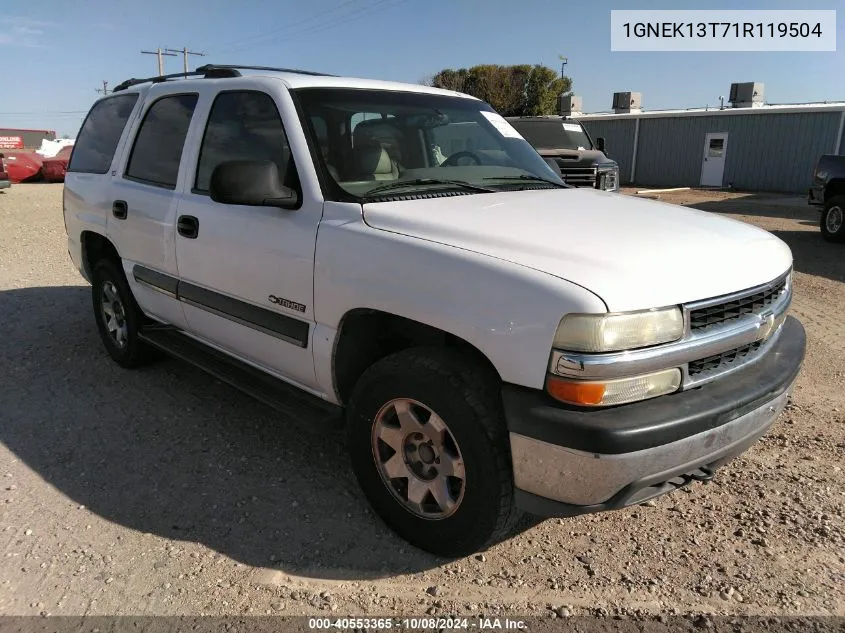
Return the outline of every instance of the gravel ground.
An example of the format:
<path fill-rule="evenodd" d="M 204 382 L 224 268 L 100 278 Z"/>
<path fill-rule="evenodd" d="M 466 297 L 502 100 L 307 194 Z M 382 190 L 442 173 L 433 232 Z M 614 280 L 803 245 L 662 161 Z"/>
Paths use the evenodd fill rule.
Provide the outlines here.
<path fill-rule="evenodd" d="M 693 191 L 659 195 L 661 199 L 721 213 L 771 229 L 793 248 L 796 264 L 794 313 L 804 322 L 808 335 L 808 358 L 786 413 L 766 437 L 707 484 L 698 484 L 641 506 L 595 516 L 545 521 L 482 555 L 446 562 L 415 550 L 396 537 L 369 513 L 350 473 L 341 436 L 326 429 L 295 423 L 187 365 L 170 359 L 136 372 L 121 370 L 106 357 L 95 332 L 88 287 L 68 261 L 61 212 L 62 185 L 16 185 L 0 197 L 0 563 L 0 615 L 175 614 L 461 614 L 561 616 L 587 614 L 688 614 L 845 615 L 845 475 L 842 470 L 845 447 L 845 329 L 845 246 L 823 243 L 817 225 L 818 213 L 798 199 Z"/>

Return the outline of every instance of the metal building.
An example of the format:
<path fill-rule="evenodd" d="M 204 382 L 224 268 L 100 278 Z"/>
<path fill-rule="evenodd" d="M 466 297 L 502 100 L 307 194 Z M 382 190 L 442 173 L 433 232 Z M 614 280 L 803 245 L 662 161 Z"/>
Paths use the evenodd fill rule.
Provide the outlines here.
<path fill-rule="evenodd" d="M 733 84 L 731 91 L 732 106 L 704 109 L 645 111 L 640 109 L 641 97 L 640 93 L 615 93 L 613 112 L 580 115 L 573 111 L 572 116 L 580 120 L 593 138 L 604 137 L 607 155 L 619 163 L 621 183 L 658 187 L 694 186 L 731 187 L 742 190 L 803 193 L 810 184 L 813 168 L 820 155 L 845 153 L 845 102 L 783 105 L 764 105 L 762 83 Z"/>

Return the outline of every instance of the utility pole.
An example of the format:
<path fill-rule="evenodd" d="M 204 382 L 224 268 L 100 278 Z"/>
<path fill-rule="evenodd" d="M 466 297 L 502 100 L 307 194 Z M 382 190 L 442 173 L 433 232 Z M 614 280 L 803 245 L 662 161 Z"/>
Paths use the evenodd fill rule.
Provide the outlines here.
<path fill-rule="evenodd" d="M 183 56 L 183 65 L 185 75 L 189 72 L 189 63 L 188 61 L 189 55 L 204 56 L 207 54 L 203 52 L 193 52 L 188 50 L 186 46 L 182 49 L 165 49 L 166 52 L 176 54 L 181 53 Z"/>
<path fill-rule="evenodd" d="M 105 96 L 109 94 L 108 85 L 108 81 L 103 79 L 102 83 L 103 87 L 102 89 L 96 89 L 96 92 L 101 93 Z"/>
<path fill-rule="evenodd" d="M 164 64 L 163 57 L 164 55 L 171 56 L 177 56 L 173 53 L 166 52 L 159 47 L 154 51 L 141 51 L 142 54 L 148 54 L 157 55 L 158 65 L 158 72 L 159 76 L 164 75 Z"/>

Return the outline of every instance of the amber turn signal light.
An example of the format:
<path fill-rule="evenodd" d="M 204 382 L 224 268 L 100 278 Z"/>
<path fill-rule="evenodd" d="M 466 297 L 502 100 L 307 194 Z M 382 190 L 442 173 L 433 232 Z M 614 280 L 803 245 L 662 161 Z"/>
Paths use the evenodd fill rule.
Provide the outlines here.
<path fill-rule="evenodd" d="M 603 398 L 605 393 L 605 385 L 601 383 L 596 383 L 569 381 L 553 377 L 549 377 L 547 384 L 547 391 L 553 397 L 561 401 L 569 403 L 587 406 L 593 406 L 601 404 Z"/>
<path fill-rule="evenodd" d="M 677 391 L 681 384 L 681 372 L 678 367 L 649 374 L 615 379 L 607 379 L 600 382 L 590 381 L 566 380 L 556 376 L 548 376 L 545 389 L 553 397 L 563 402 L 581 406 L 612 406 L 651 398 Z"/>

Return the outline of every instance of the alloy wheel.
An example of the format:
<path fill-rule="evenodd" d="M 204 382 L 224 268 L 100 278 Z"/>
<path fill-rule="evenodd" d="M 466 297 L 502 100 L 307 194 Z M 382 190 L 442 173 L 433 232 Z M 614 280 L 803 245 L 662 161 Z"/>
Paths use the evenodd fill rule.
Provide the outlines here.
<path fill-rule="evenodd" d="M 419 517 L 436 520 L 447 518 L 455 513 L 463 500 L 466 476 L 464 462 L 456 440 L 445 422 L 431 409 L 422 403 L 409 399 L 393 399 L 383 406 L 375 417 L 372 433 L 373 455 L 382 480 L 393 495 L 408 511 Z"/>
<path fill-rule="evenodd" d="M 833 206 L 828 209 L 825 224 L 828 233 L 835 234 L 839 232 L 843 225 L 843 209 L 839 206 Z"/>
<path fill-rule="evenodd" d="M 112 281 L 106 281 L 102 287 L 100 304 L 103 321 L 110 337 L 115 345 L 122 349 L 127 345 L 128 337 L 128 326 L 126 320 L 126 314 L 116 286 Z"/>

